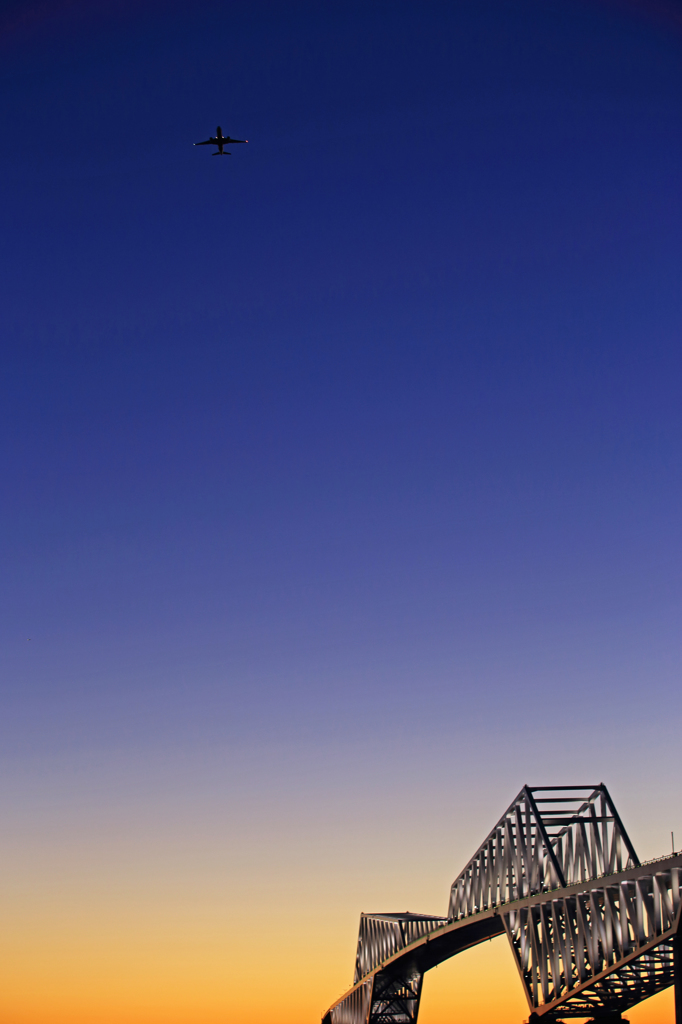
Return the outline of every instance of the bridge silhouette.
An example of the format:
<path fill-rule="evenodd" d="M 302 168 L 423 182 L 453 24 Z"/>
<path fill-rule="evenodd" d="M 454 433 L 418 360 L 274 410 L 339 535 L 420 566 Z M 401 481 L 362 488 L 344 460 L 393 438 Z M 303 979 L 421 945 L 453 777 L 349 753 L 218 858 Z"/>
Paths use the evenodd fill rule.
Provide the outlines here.
<path fill-rule="evenodd" d="M 530 1024 L 574 1017 L 589 1018 L 602 1024 L 615 1024 L 627 1009 L 674 983 L 676 1022 L 682 1024 L 682 931 L 680 935 L 682 853 L 641 864 L 605 785 L 592 786 L 524 787 L 452 885 L 447 917 L 408 913 L 361 914 L 353 987 L 324 1014 L 322 1024 L 416 1024 L 425 972 L 458 953 L 498 935 L 506 934 L 528 1000 Z"/>

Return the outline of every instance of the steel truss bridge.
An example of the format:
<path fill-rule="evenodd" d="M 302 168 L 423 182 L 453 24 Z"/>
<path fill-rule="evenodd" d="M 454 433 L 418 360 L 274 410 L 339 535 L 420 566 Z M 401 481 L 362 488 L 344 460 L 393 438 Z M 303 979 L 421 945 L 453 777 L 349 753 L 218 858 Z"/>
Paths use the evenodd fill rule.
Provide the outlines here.
<path fill-rule="evenodd" d="M 605 786 L 524 787 L 452 885 L 446 918 L 412 913 L 361 914 L 353 987 L 328 1010 L 321 1024 L 416 1024 L 425 972 L 459 952 L 506 933 L 529 1005 L 531 1024 L 552 1024 L 560 1018 L 580 1017 L 611 1024 L 633 1005 L 675 983 L 676 1024 L 682 1024 L 682 929 L 680 936 L 682 853 L 641 864 Z"/>

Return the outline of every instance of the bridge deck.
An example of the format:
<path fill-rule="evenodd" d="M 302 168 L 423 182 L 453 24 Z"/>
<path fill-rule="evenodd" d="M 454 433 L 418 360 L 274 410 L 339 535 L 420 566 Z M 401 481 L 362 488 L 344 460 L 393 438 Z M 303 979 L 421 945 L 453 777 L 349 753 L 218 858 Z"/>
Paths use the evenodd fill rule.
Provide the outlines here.
<path fill-rule="evenodd" d="M 333 1010 L 345 1002 L 374 976 L 383 973 L 401 974 L 408 964 L 421 974 L 457 954 L 492 938 L 506 933 L 503 916 L 514 911 L 590 893 L 608 886 L 616 885 L 675 868 L 682 869 L 682 852 L 619 871 L 503 903 L 489 909 L 484 909 L 459 920 L 449 922 L 420 937 L 380 963 L 365 975 L 330 1007 L 322 1021 L 331 1021 Z"/>

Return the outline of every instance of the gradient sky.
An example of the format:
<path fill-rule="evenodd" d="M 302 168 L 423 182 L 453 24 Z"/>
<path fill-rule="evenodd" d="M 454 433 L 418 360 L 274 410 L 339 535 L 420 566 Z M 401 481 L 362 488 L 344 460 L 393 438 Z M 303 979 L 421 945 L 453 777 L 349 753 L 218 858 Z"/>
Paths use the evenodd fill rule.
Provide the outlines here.
<path fill-rule="evenodd" d="M 607 783 L 641 858 L 665 854 L 682 828 L 680 797 L 680 431 L 682 10 L 679 5 L 563 0 L 56 3 L 4 3 L 0 16 L 2 341 L 0 423 L 0 796 L 2 816 L 0 1002 L 3 1024 L 307 1024 L 350 985 L 360 910 L 446 912 L 449 884 L 523 785 Z M 509 951 L 499 939 L 427 975 L 420 1024 L 520 1024 L 528 1012 Z M 223 161 L 191 146 L 217 126 L 248 142 Z M 667 992 L 630 1013 L 633 1024 L 669 1024 L 673 1005 Z"/>

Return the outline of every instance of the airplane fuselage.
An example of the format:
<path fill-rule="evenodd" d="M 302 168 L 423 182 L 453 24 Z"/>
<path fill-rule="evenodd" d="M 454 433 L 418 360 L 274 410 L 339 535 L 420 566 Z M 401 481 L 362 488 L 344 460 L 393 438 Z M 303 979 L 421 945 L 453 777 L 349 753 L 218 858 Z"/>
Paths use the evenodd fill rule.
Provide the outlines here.
<path fill-rule="evenodd" d="M 249 140 L 239 140 L 230 138 L 230 136 L 223 136 L 220 125 L 217 128 L 216 136 L 199 143 L 195 143 L 195 145 L 208 145 L 210 144 L 218 146 L 218 151 L 212 155 L 231 155 L 230 153 L 224 151 L 224 146 L 233 143 L 245 143 Z"/>

